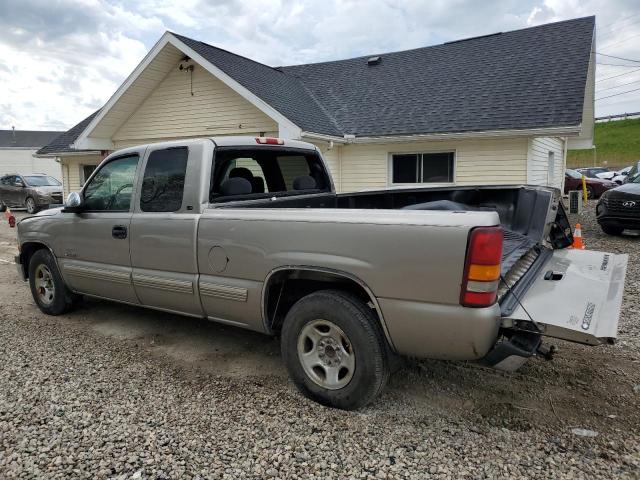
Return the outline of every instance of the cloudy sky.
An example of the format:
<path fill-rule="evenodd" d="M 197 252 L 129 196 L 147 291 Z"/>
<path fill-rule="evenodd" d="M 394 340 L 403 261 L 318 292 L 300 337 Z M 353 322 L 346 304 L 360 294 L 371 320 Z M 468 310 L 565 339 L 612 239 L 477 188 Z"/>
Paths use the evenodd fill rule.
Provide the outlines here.
<path fill-rule="evenodd" d="M 277 1 L 255 0 L 141 0 L 137 1 L 95 0 L 0 0 L 0 128 L 37 129 L 67 129 L 104 104 L 162 34 L 170 30 L 219 46 L 273 66 L 323 61 L 438 44 L 447 41 L 595 14 L 597 18 L 597 50 L 603 54 L 597 57 L 596 116 L 640 111 L 640 3 L 636 0 L 498 0 L 483 2 L 471 0 L 305 0 Z"/>

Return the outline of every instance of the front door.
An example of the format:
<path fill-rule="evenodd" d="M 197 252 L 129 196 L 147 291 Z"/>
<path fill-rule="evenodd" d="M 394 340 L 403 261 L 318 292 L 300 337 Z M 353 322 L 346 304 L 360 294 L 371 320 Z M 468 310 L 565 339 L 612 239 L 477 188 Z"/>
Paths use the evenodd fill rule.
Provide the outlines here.
<path fill-rule="evenodd" d="M 103 164 L 99 170 L 84 187 L 82 195 L 83 199 L 82 212 L 75 214 L 65 213 L 64 231 L 60 233 L 60 238 L 58 252 L 63 274 L 69 286 L 77 292 L 132 303 L 139 303 L 134 290 L 131 278 L 130 249 L 130 228 L 135 182 L 140 158 L 139 153 L 135 152 L 114 158 Z"/>
<path fill-rule="evenodd" d="M 16 190 L 15 183 L 16 175 L 10 175 L 2 178 L 0 186 L 0 199 L 5 205 L 10 206 L 15 205 L 16 201 Z"/>

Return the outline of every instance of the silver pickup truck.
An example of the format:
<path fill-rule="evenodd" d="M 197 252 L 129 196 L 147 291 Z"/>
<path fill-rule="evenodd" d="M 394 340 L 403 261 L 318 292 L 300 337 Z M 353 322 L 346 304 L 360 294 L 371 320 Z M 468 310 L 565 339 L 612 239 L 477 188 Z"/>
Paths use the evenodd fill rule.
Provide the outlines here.
<path fill-rule="evenodd" d="M 572 232 L 556 189 L 527 186 L 417 188 L 336 194 L 327 168 L 317 147 L 302 142 L 260 137 L 228 137 L 159 143 L 124 149 L 107 156 L 79 192 L 70 194 L 64 208 L 47 210 L 19 222 L 18 271 L 29 281 L 34 300 L 42 311 L 55 316 L 69 310 L 82 294 L 209 320 L 280 336 L 283 357 L 293 381 L 304 394 L 324 404 L 345 409 L 358 408 L 375 398 L 384 386 L 397 356 L 477 361 L 506 370 L 515 370 L 530 356 L 550 353 L 540 338 L 548 336 L 591 345 L 615 341 L 627 262 L 627 256 L 570 249 Z"/>

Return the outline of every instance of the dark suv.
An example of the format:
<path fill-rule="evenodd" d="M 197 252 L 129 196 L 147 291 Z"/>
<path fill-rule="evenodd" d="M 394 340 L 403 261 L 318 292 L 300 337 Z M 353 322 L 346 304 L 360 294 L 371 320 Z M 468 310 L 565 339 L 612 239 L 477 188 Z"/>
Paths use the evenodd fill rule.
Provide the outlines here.
<path fill-rule="evenodd" d="M 29 214 L 36 214 L 38 211 L 51 205 L 62 205 L 63 201 L 62 196 L 62 184 L 56 179 L 50 176 L 42 174 L 31 174 L 27 175 L 13 174 L 0 177 L 0 211 L 8 207 L 26 208 Z"/>
<path fill-rule="evenodd" d="M 604 232 L 611 235 L 620 235 L 624 229 L 640 229 L 640 175 L 629 175 L 627 182 L 621 186 L 606 192 L 602 195 L 597 205 L 596 210 L 597 221 Z"/>

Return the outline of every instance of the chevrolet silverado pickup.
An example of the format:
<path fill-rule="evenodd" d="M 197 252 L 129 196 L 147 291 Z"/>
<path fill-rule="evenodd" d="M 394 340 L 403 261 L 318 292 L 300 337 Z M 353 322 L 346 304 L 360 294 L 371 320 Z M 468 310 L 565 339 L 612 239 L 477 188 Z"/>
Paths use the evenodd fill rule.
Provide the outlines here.
<path fill-rule="evenodd" d="M 554 337 L 592 346 L 615 341 L 628 256 L 570 249 L 572 234 L 558 190 L 539 186 L 499 186 L 412 188 L 337 194 L 327 167 L 317 147 L 307 143 L 263 137 L 222 137 L 158 143 L 123 149 L 107 156 L 78 193 L 70 193 L 64 208 L 50 209 L 22 220 L 18 226 L 19 255 L 15 259 L 22 277 L 29 282 L 35 303 L 46 314 L 57 315 L 69 310 L 81 296 L 90 296 L 205 319 L 278 336 L 289 375 L 303 394 L 324 404 L 343 409 L 359 408 L 380 394 L 398 356 L 477 361 L 506 370 L 515 370 L 531 356 L 549 353 L 541 338 Z"/>

